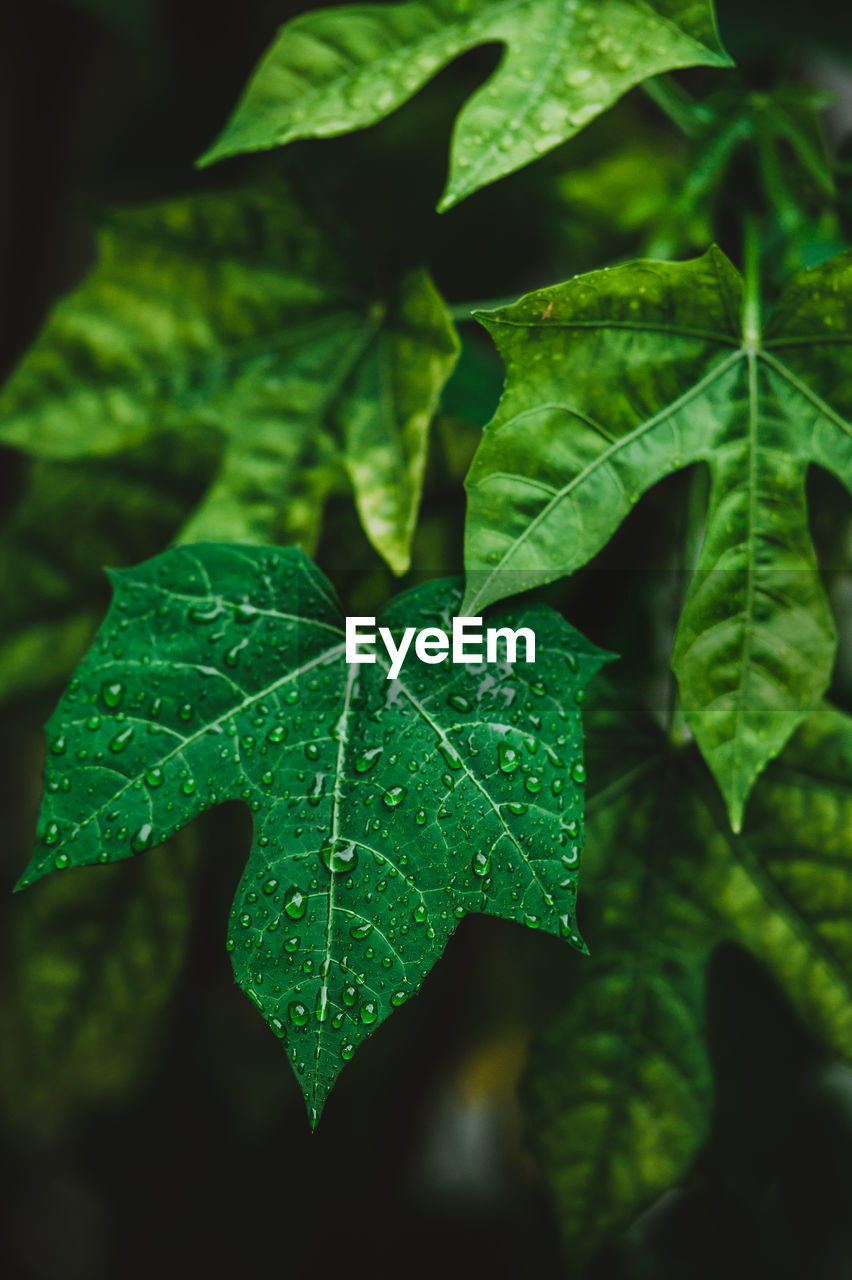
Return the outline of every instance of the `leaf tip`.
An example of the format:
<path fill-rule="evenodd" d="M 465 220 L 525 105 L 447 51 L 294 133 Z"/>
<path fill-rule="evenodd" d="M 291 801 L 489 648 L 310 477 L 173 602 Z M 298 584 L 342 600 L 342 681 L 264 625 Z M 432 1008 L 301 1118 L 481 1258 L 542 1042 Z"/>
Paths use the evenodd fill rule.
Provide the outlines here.
<path fill-rule="evenodd" d="M 725 795 L 725 799 L 726 807 L 731 828 L 734 834 L 740 835 L 742 831 L 745 803 L 747 795 L 732 793 Z"/>
<path fill-rule="evenodd" d="M 194 167 L 199 170 L 205 169 L 240 152 L 240 147 L 235 148 L 228 143 L 229 130 L 227 126 L 206 150 L 198 156 L 194 162 Z"/>

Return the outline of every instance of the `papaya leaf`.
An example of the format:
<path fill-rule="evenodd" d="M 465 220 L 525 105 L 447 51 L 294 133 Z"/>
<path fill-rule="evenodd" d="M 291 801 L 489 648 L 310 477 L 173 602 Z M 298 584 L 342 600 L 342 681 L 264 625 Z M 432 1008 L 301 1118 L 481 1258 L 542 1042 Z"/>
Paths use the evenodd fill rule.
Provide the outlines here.
<path fill-rule="evenodd" d="M 55 869 L 122 860 L 167 838 L 203 810 L 227 799 L 244 799 L 254 813 L 254 843 L 235 899 L 227 935 L 237 980 L 288 1047 L 313 1123 L 339 1071 L 365 1037 L 416 990 L 462 916 L 484 911 L 556 933 L 583 948 L 574 922 L 584 774 L 579 702 L 586 682 L 607 657 L 543 604 L 505 617 L 536 629 L 536 662 L 427 666 L 413 658 L 392 681 L 386 660 L 364 665 L 345 662 L 343 620 L 328 582 L 300 551 L 203 544 L 169 551 L 135 569 L 113 574 L 115 597 L 103 627 L 48 724 L 48 764 L 36 853 L 20 882 L 22 887 Z M 456 582 L 437 582 L 403 594 L 388 606 L 383 621 L 396 637 L 406 625 L 450 626 L 462 593 Z"/>
<path fill-rule="evenodd" d="M 475 615 L 490 602 L 573 572 L 603 546 L 643 492 L 665 475 L 689 463 L 706 463 L 711 479 L 709 510 L 699 561 L 680 619 L 672 660 L 686 717 L 724 796 L 736 831 L 753 781 L 825 693 L 836 644 L 832 617 L 820 580 L 806 520 L 805 476 L 815 462 L 852 489 L 852 381 L 847 354 L 852 321 L 852 253 L 793 276 L 761 333 L 754 291 L 744 297 L 740 276 L 716 248 L 688 263 L 639 262 L 587 275 L 529 295 L 506 309 L 481 315 L 507 365 L 507 387 L 470 469 L 465 558 L 469 577 L 463 612 Z"/>
<path fill-rule="evenodd" d="M 821 1042 L 852 1061 L 852 858 L 848 840 L 852 811 L 852 721 L 827 707 L 808 717 L 778 760 L 770 764 L 755 790 L 743 833 L 732 833 L 719 797 L 694 745 L 672 745 L 654 725 L 629 709 L 623 694 L 588 713 L 588 766 L 595 785 L 587 800 L 583 927 L 592 953 L 562 1009 L 547 1023 L 533 1043 L 523 1089 L 530 1136 L 547 1179 L 572 1256 L 586 1255 L 684 1176 L 709 1129 L 713 1097 L 705 1035 L 704 972 L 709 951 L 724 939 L 738 941 L 769 968 L 805 1023 Z"/>
<path fill-rule="evenodd" d="M 56 1123 L 78 1104 L 120 1095 L 142 1074 L 156 1040 L 156 1028 L 183 962 L 190 930 L 189 888 L 197 863 L 199 839 L 195 829 L 180 833 L 150 859 L 104 869 L 100 875 L 75 874 L 51 878 L 30 895 L 17 898 L 9 913 L 5 973 L 14 975 L 14 982 L 0 984 L 0 1089 L 7 1097 L 6 1112 L 15 1123 L 44 1128 Z"/>
<path fill-rule="evenodd" d="M 412 3 L 334 7 L 303 14 L 284 25 L 258 66 L 224 132 L 198 163 L 205 165 L 231 155 L 273 147 L 297 138 L 333 136 L 375 123 L 404 102 L 443 67 L 467 50 L 495 41 L 507 49 L 496 72 L 462 109 L 455 126 L 448 184 L 438 208 L 447 209 L 481 187 L 521 167 L 565 141 L 641 80 L 678 66 L 731 66 L 719 41 L 711 0 L 486 0 L 416 0 Z"/>
<path fill-rule="evenodd" d="M 114 457 L 56 462 L 29 460 L 20 499 L 0 529 L 0 560 L 5 568 L 0 584 L 0 700 L 33 694 L 66 680 L 94 636 L 109 594 L 100 565 L 120 566 L 137 563 L 166 547 L 205 490 L 220 454 L 214 440 L 188 440 L 174 432 Z"/>
<path fill-rule="evenodd" d="M 444 384 L 457 358 L 457 339 L 445 307 L 423 269 L 405 276 L 389 300 L 377 299 L 359 276 L 362 255 L 345 249 L 342 236 L 316 227 L 283 186 L 232 193 L 209 193 L 111 214 L 101 232 L 101 261 L 84 285 L 56 307 L 43 332 L 0 396 L 0 440 L 42 458 L 69 459 L 123 451 L 169 428 L 193 437 L 213 429 L 225 443 L 221 465 L 210 490 L 183 529 L 182 540 L 295 541 L 312 548 L 318 535 L 324 501 L 330 493 L 351 484 L 367 536 L 396 573 L 405 572 L 421 492 L 429 426 Z"/>

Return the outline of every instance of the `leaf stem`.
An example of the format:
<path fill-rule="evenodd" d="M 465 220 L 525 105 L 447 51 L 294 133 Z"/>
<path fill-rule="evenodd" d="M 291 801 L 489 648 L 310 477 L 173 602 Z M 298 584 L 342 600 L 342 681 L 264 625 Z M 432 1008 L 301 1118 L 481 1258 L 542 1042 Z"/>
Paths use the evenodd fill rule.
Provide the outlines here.
<path fill-rule="evenodd" d="M 742 318 L 743 336 L 746 343 L 756 348 L 760 340 L 760 238 L 757 217 L 752 213 L 746 213 L 744 220 L 743 260 L 744 280 L 744 288 Z"/>
<path fill-rule="evenodd" d="M 642 81 L 640 86 L 650 100 L 689 138 L 695 137 L 708 114 L 706 106 L 698 102 L 669 74 L 662 74 Z"/>

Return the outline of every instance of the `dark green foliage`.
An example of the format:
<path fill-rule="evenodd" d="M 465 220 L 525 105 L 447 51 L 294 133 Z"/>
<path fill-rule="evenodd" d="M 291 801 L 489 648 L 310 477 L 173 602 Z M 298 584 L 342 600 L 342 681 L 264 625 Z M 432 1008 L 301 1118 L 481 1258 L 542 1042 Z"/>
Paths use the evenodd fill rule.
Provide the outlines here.
<path fill-rule="evenodd" d="M 377 1271 L 634 1280 L 832 1279 L 849 1269 L 849 1065 L 852 1061 L 850 487 L 848 35 L 826 5 L 720 0 L 721 36 L 710 0 L 421 0 L 373 5 L 46 0 L 3 16 L 3 387 L 0 393 L 0 874 L 0 1134 L 8 1191 L 0 1205 L 0 1272 L 42 1280 L 352 1269 L 362 1252 Z M 537 629 L 537 663 L 427 666 L 410 653 L 398 678 L 343 661 L 342 615 L 375 614 L 390 627 L 448 625 L 459 609 Z M 581 705 L 585 682 L 610 651 L 622 656 Z"/>
<path fill-rule="evenodd" d="M 48 762 L 37 853 L 21 881 L 23 887 L 52 870 L 124 860 L 161 842 L 207 808 L 228 799 L 246 801 L 254 816 L 254 843 L 234 903 L 227 937 L 237 979 L 288 1048 L 314 1124 L 331 1085 L 360 1042 L 417 989 L 459 920 L 472 911 L 486 911 L 556 933 L 582 947 L 575 921 L 576 879 L 582 840 L 583 765 L 579 710 L 586 682 L 606 657 L 542 605 L 497 618 L 500 625 L 533 627 L 538 655 L 534 664 L 410 666 L 391 680 L 386 660 L 356 666 L 344 659 L 343 620 L 328 582 L 301 553 L 197 544 L 116 576 L 113 607 L 48 725 Z M 461 595 L 458 585 L 434 583 L 400 597 L 379 620 L 398 639 L 408 625 L 451 628 Z"/>

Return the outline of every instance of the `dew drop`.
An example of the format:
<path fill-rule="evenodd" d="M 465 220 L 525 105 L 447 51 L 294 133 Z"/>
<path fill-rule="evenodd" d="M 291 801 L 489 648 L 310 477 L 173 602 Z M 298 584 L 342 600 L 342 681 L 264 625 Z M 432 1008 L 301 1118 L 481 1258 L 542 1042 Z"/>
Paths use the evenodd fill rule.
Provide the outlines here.
<path fill-rule="evenodd" d="M 134 852 L 141 852 L 151 847 L 153 839 L 153 828 L 151 823 L 146 823 L 139 827 L 131 839 L 131 847 Z"/>
<path fill-rule="evenodd" d="M 301 1027 L 306 1025 L 308 1021 L 308 1008 L 301 1002 L 293 1002 L 288 1005 L 288 1015 L 290 1020 L 293 1025 Z"/>
<path fill-rule="evenodd" d="M 337 841 L 325 844 L 320 851 L 321 859 L 328 870 L 333 873 L 354 871 L 358 862 L 358 852 L 356 842 L 339 838 Z"/>
<path fill-rule="evenodd" d="M 284 910 L 288 917 L 295 920 L 303 918 L 307 909 L 307 895 L 300 889 L 296 885 L 291 885 L 284 894 L 283 905 Z"/>
<path fill-rule="evenodd" d="M 385 805 L 388 809 L 392 810 L 398 807 L 403 801 L 407 793 L 407 789 L 399 784 L 388 789 L 384 794 L 382 798 Z"/>
<path fill-rule="evenodd" d="M 101 699 L 106 707 L 113 709 L 118 707 L 121 703 L 123 699 L 125 690 L 123 684 L 117 681 L 108 681 L 101 685 L 100 693 Z"/>
<path fill-rule="evenodd" d="M 195 623 L 208 623 L 213 621 L 219 617 L 224 611 L 222 602 L 218 600 L 206 601 L 191 606 L 188 612 L 190 620 Z"/>
<path fill-rule="evenodd" d="M 128 725 L 118 732 L 109 742 L 109 750 L 115 753 L 121 752 L 131 740 L 134 734 L 134 729 L 132 725 Z"/>
<path fill-rule="evenodd" d="M 491 869 L 492 863 L 490 852 L 479 851 L 473 857 L 471 864 L 472 870 L 475 875 L 479 877 L 484 877 L 488 875 Z"/>
<path fill-rule="evenodd" d="M 367 772 L 374 767 L 383 751 L 383 747 L 374 747 L 363 752 L 358 755 L 355 760 L 355 771 L 362 774 Z"/>

